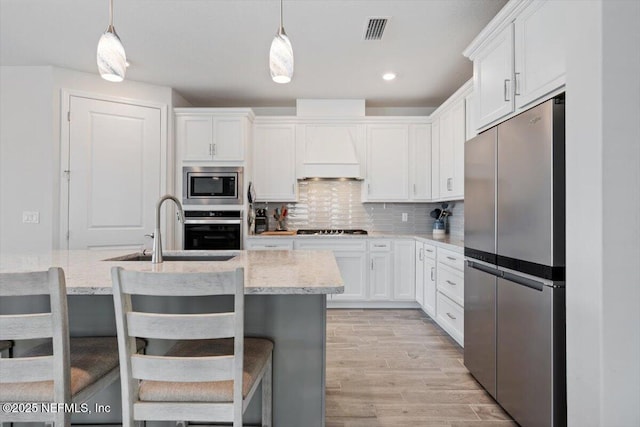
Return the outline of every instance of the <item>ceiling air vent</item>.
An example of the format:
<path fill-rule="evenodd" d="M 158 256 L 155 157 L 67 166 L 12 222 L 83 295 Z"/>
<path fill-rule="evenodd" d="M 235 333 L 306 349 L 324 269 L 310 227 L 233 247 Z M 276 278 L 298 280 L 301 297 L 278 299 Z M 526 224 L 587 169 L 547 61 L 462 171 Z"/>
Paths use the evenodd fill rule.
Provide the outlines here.
<path fill-rule="evenodd" d="M 365 28 L 364 40 L 381 40 L 389 18 L 378 17 L 376 18 L 369 18 L 367 24 Z"/>

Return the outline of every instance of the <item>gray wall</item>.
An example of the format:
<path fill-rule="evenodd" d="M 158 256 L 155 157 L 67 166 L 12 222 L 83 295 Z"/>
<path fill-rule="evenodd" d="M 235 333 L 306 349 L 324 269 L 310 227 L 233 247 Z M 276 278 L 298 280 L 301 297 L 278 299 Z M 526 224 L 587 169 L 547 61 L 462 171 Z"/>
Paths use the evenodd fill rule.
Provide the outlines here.
<path fill-rule="evenodd" d="M 620 0 L 571 2 L 571 19 L 567 22 L 570 39 L 568 48 L 566 84 L 567 232 L 567 272 L 566 295 L 567 317 L 567 358 L 568 420 L 571 427 L 594 426 L 640 426 L 640 122 L 640 2 Z M 623 215 L 624 219 L 610 214 L 613 209 Z"/>

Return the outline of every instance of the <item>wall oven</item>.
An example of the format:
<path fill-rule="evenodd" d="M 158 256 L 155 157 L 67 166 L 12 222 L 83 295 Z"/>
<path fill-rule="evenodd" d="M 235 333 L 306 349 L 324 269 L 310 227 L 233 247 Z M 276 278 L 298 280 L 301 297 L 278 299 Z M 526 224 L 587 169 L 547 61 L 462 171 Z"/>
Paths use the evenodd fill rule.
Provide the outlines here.
<path fill-rule="evenodd" d="M 231 204 L 235 204 L 239 205 L 243 204 L 242 194 L 243 194 L 243 167 L 193 167 L 183 167 L 183 204 L 188 205 L 195 205 L 204 204 L 208 205 Z"/>
<path fill-rule="evenodd" d="M 185 215 L 183 241 L 183 248 L 186 250 L 240 250 L 242 243 L 242 211 L 194 211 L 186 210 Z"/>

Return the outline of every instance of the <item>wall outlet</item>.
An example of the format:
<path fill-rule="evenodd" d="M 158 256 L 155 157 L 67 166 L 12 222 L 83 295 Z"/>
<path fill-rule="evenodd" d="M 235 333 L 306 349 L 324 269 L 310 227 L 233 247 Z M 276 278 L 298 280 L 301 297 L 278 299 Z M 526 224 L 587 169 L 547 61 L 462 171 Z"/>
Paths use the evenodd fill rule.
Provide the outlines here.
<path fill-rule="evenodd" d="M 25 223 L 38 224 L 39 222 L 39 212 L 35 211 L 23 211 L 22 216 L 22 222 Z"/>
<path fill-rule="evenodd" d="M 407 222 L 408 220 L 408 213 L 402 213 L 402 222 Z"/>

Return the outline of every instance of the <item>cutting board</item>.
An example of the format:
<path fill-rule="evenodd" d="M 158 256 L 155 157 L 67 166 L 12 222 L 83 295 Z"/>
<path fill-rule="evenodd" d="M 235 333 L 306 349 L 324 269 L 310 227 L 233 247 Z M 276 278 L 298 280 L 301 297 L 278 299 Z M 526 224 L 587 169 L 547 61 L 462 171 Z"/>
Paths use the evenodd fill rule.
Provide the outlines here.
<path fill-rule="evenodd" d="M 260 235 L 265 236 L 291 236 L 296 235 L 296 231 L 294 230 L 290 230 L 286 231 L 266 231 L 262 233 L 260 233 Z"/>

